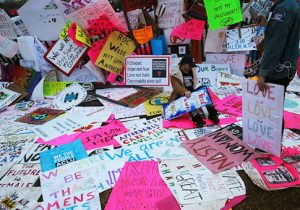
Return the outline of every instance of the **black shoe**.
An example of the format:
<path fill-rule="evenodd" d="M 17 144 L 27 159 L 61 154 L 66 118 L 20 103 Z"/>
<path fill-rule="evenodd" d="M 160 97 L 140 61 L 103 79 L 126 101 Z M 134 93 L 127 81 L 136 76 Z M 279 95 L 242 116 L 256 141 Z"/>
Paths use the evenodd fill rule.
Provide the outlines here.
<path fill-rule="evenodd" d="M 212 121 L 214 124 L 218 124 L 219 123 L 218 114 L 218 113 L 214 106 L 209 106 L 205 107 L 207 108 L 209 115 L 208 114 L 208 119 Z"/>
<path fill-rule="evenodd" d="M 197 115 L 192 116 L 192 120 L 197 126 L 197 127 L 201 128 L 202 127 L 206 124 L 204 120 L 202 118 L 200 114 L 195 114 Z"/>

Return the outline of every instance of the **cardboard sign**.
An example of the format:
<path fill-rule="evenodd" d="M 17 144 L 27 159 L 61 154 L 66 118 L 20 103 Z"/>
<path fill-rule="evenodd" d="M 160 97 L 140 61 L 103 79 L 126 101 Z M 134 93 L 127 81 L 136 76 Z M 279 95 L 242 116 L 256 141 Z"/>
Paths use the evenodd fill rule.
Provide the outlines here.
<path fill-rule="evenodd" d="M 214 173 L 218 173 L 225 170 L 233 167 L 240 164 L 243 161 L 249 161 L 259 156 L 254 150 L 242 141 L 225 129 L 222 129 L 209 134 L 203 137 L 196 139 L 192 141 L 186 141 L 182 143 L 183 147 L 189 151 L 192 154 L 202 163 L 209 169 Z"/>
<path fill-rule="evenodd" d="M 116 31 L 122 31 L 122 30 L 115 26 L 113 22 L 107 17 L 108 16 L 104 14 L 99 17 L 100 18 L 88 20 L 88 28 L 86 29 L 90 36 L 96 36 L 105 37 L 109 36 L 111 32 Z"/>
<path fill-rule="evenodd" d="M 17 37 L 16 31 L 14 30 L 13 23 L 9 16 L 8 15 L 5 11 L 5 10 L 1 8 L 0 11 L 0 36 L 9 39 L 16 39 Z"/>
<path fill-rule="evenodd" d="M 41 152 L 40 155 L 41 168 L 43 172 L 48 171 L 50 170 L 75 161 L 88 157 L 88 156 L 80 140 L 78 140 L 71 143 L 64 145 L 58 147 L 50 150 Z"/>
<path fill-rule="evenodd" d="M 253 0 L 248 8 L 249 11 L 252 16 L 257 19 L 260 16 L 268 17 L 269 13 L 270 10 L 274 3 L 272 1 L 266 0 Z"/>
<path fill-rule="evenodd" d="M 40 170 L 40 165 L 38 164 L 15 164 L 0 181 L 0 187 L 3 188 L 9 187 L 22 188 L 31 188 L 37 180 L 41 171 Z"/>
<path fill-rule="evenodd" d="M 124 62 L 124 58 L 132 53 L 135 48 L 135 45 L 133 41 L 129 38 L 123 34 L 117 31 L 113 31 L 110 35 L 105 44 L 97 59 L 95 64 L 101 68 L 113 73 L 119 74 L 121 73 Z"/>
<path fill-rule="evenodd" d="M 240 34 L 241 32 L 241 37 L 239 37 L 239 33 L 238 29 L 227 30 L 226 33 L 226 39 L 227 43 L 226 44 L 226 48 L 228 52 L 235 51 L 249 51 L 258 49 L 256 47 L 255 39 L 256 35 L 256 29 L 254 28 L 242 28 Z"/>
<path fill-rule="evenodd" d="M 231 69 L 231 73 L 239 76 L 243 76 L 244 68 L 246 59 L 245 54 L 227 54 L 211 53 L 207 53 L 206 56 L 206 61 L 207 63 L 218 64 L 229 64 Z"/>
<path fill-rule="evenodd" d="M 166 9 L 162 17 L 158 17 L 158 24 L 161 29 L 167 29 L 165 28 L 175 27 L 179 25 L 184 22 L 182 15 L 184 7 L 184 2 L 180 0 L 158 0 L 158 3 L 164 4 L 166 5 Z"/>
<path fill-rule="evenodd" d="M 159 174 L 158 167 L 158 163 L 153 161 L 141 161 L 137 162 L 127 162 L 124 166 L 122 170 L 121 174 L 110 196 L 105 208 L 108 210 L 113 210 L 122 208 L 129 209 L 140 208 L 151 209 L 155 209 L 155 203 L 161 199 L 166 198 L 171 195 L 169 188 L 165 185 Z M 133 196 L 133 192 L 137 189 L 139 190 L 138 200 L 137 197 Z M 154 190 L 158 190 L 160 193 L 155 195 L 151 193 Z M 135 180 L 145 180 L 142 182 L 136 183 Z"/>
<path fill-rule="evenodd" d="M 153 37 L 153 35 L 152 26 L 148 26 L 146 27 L 141 29 L 133 30 L 132 32 L 134 36 L 134 37 L 138 44 L 145 44 L 150 41 Z"/>
<path fill-rule="evenodd" d="M 0 35 L 0 54 L 8 58 L 13 58 L 19 51 L 18 44 L 15 42 Z"/>
<path fill-rule="evenodd" d="M 72 72 L 79 64 L 80 61 L 86 52 L 88 48 L 84 45 L 81 47 L 75 44 L 75 42 L 69 37 L 67 37 L 63 39 L 59 39 L 45 55 L 45 59 L 47 60 L 59 70 L 64 74 L 68 77 Z"/>
<path fill-rule="evenodd" d="M 193 111 L 204 106 L 208 105 L 212 103 L 207 91 L 206 87 L 202 87 L 193 92 L 190 98 L 182 97 L 171 102 L 171 103 L 164 105 L 163 106 L 164 119 L 166 120 L 170 120 L 189 112 Z"/>
<path fill-rule="evenodd" d="M 180 38 L 184 38 L 196 40 L 202 40 L 202 33 L 205 25 L 205 21 L 193 19 L 192 19 L 187 22 L 182 24 L 177 27 L 172 31 L 172 35 Z"/>
<path fill-rule="evenodd" d="M 40 108 L 36 110 L 16 120 L 19 122 L 23 122 L 24 123 L 40 125 L 45 123 L 55 118 L 64 113 L 66 112 L 61 110 L 57 110 L 46 108 Z"/>
<path fill-rule="evenodd" d="M 202 85 L 215 87 L 217 78 L 217 76 L 219 72 L 230 73 L 230 66 L 227 64 L 196 64 L 197 66 L 196 74 L 198 85 Z"/>
<path fill-rule="evenodd" d="M 225 26 L 228 26 L 238 22 L 242 21 L 242 12 L 239 0 L 226 0 L 219 2 L 221 1 L 215 0 L 204 0 L 206 10 L 208 19 L 209 27 L 211 30 L 215 30 L 221 28 Z"/>
<path fill-rule="evenodd" d="M 244 130 L 243 141 L 255 147 L 280 157 L 281 147 L 281 134 L 282 128 L 283 106 L 284 89 L 283 86 L 272 84 L 268 84 L 267 90 L 263 94 L 259 89 L 256 81 L 248 80 L 243 80 L 243 124 Z"/>
<path fill-rule="evenodd" d="M 169 86 L 170 82 L 170 56 L 130 56 L 125 58 L 125 84 L 128 85 L 153 86 Z"/>
<path fill-rule="evenodd" d="M 79 104 L 85 99 L 87 95 L 87 91 L 80 85 L 75 83 L 71 85 L 62 91 L 57 94 L 52 102 L 52 106 L 57 109 L 67 110 Z"/>

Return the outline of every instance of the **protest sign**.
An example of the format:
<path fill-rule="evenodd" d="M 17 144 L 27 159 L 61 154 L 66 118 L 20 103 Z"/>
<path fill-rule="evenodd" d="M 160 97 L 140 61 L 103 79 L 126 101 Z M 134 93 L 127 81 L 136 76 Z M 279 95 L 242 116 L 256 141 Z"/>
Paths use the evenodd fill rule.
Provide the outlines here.
<path fill-rule="evenodd" d="M 240 96 L 231 95 L 221 100 L 220 101 L 216 107 L 216 108 L 219 112 L 224 113 L 231 115 L 232 115 L 235 117 L 241 117 L 242 115 L 242 97 Z"/>
<path fill-rule="evenodd" d="M 59 70 L 64 74 L 68 77 L 76 67 L 78 66 L 80 61 L 86 52 L 88 48 L 84 45 L 80 48 L 70 37 L 66 37 L 63 39 L 59 39 L 48 51 L 44 56 L 46 60 L 47 60 Z"/>
<path fill-rule="evenodd" d="M 164 94 L 160 94 L 143 103 L 144 106 L 146 111 L 147 116 L 161 115 L 162 113 L 162 104 L 168 103 L 168 96 Z"/>
<path fill-rule="evenodd" d="M 85 99 L 87 95 L 87 91 L 80 85 L 76 83 L 71 85 L 57 94 L 52 102 L 53 109 L 54 108 L 63 110 L 67 110 L 79 104 Z"/>
<path fill-rule="evenodd" d="M 101 68 L 113 73 L 119 74 L 121 73 L 124 62 L 124 58 L 132 53 L 135 48 L 135 45 L 133 41 L 129 38 L 123 34 L 117 31 L 113 31 L 110 35 L 106 42 L 97 59 L 95 64 Z"/>
<path fill-rule="evenodd" d="M 297 114 L 299 114 L 300 112 L 300 97 L 295 94 L 291 93 L 286 93 L 285 96 L 284 106 L 284 110 L 285 110 L 292 113 Z"/>
<path fill-rule="evenodd" d="M 158 167 L 158 163 L 153 161 L 141 161 L 137 162 L 127 162 L 123 168 L 120 176 L 110 196 L 107 204 L 105 208 L 113 210 L 122 208 L 131 209 L 135 208 L 139 209 L 143 208 L 148 209 L 156 209 L 155 204 L 158 201 L 171 195 L 169 188 L 165 185 L 159 174 Z M 134 191 L 138 188 L 139 193 L 137 195 Z M 155 191 L 160 193 L 148 193 Z M 142 182 L 136 181 L 138 180 L 143 180 Z"/>
<path fill-rule="evenodd" d="M 225 52 L 226 50 L 226 38 L 225 34 L 226 34 L 227 27 L 220 29 L 212 31 L 213 30 L 208 29 L 205 41 L 204 52 L 213 52 L 211 53 Z"/>
<path fill-rule="evenodd" d="M 60 39 L 62 39 L 68 36 L 68 30 L 71 24 L 70 20 L 69 22 L 68 20 L 65 26 L 61 32 L 60 35 Z"/>
<path fill-rule="evenodd" d="M 25 3 L 18 11 L 18 13 L 23 21 L 30 34 L 35 35 L 40 39 L 38 40 L 47 41 L 53 41 L 58 40 L 61 29 L 64 28 L 66 22 L 62 12 L 59 7 L 55 3 L 55 7 L 50 9 L 46 9 L 47 5 L 51 3 L 51 1 L 40 1 L 36 2 L 35 0 L 30 0 Z"/>
<path fill-rule="evenodd" d="M 46 98 L 47 97 L 53 97 L 58 93 L 63 90 L 69 85 L 73 83 L 74 82 L 46 82 L 48 81 L 44 82 L 43 88 L 43 92 Z"/>
<path fill-rule="evenodd" d="M 284 90 L 283 86 L 272 84 L 268 84 L 267 90 L 263 92 L 259 90 L 258 86 L 256 81 L 248 80 L 243 80 L 243 125 L 244 129 L 243 136 L 243 141 L 255 147 L 275 155 L 280 156 L 281 148 L 281 134 L 282 128 L 283 106 L 283 95 Z"/>
<path fill-rule="evenodd" d="M 209 26 L 210 29 L 213 30 L 221 28 L 225 26 L 228 26 L 238 22 L 242 21 L 242 12 L 239 0 L 227 0 L 223 1 L 215 0 L 204 0 L 204 2 L 207 14 Z"/>
<path fill-rule="evenodd" d="M 202 40 L 202 33 L 205 25 L 205 21 L 193 19 L 191 19 L 191 20 L 178 26 L 172 31 L 172 35 L 177 37 L 180 38 L 185 38 L 195 40 Z"/>
<path fill-rule="evenodd" d="M 235 75 L 222 72 L 218 72 L 217 76 L 217 80 L 216 85 L 218 87 L 236 87 L 242 89 L 242 82 L 243 78 Z"/>
<path fill-rule="evenodd" d="M 145 28 L 133 30 L 132 32 L 134 36 L 134 37 L 138 44 L 145 44 L 150 41 L 153 37 L 153 35 L 152 26 L 146 26 Z"/>
<path fill-rule="evenodd" d="M 179 25 L 184 22 L 182 15 L 184 7 L 184 2 L 180 0 L 158 0 L 158 3 L 167 5 L 166 6 L 166 9 L 162 17 L 158 17 L 158 24 L 161 29 L 167 29 L 165 28 L 175 27 Z"/>
<path fill-rule="evenodd" d="M 37 180 L 41 171 L 40 170 L 40 165 L 38 164 L 15 164 L 0 181 L 0 187 L 3 188 L 9 187 L 22 188 L 31 188 Z"/>
<path fill-rule="evenodd" d="M 123 125 L 121 122 L 116 120 L 117 121 L 112 121 L 109 125 L 103 126 L 81 134 L 78 137 L 82 142 L 86 150 L 96 149 L 97 148 L 112 145 L 116 147 L 120 145 L 112 138 L 115 136 L 119 135 L 128 131 Z"/>
<path fill-rule="evenodd" d="M 207 134 L 208 134 L 219 129 L 219 127 L 217 126 L 208 126 L 210 127 L 196 128 L 192 129 L 184 130 L 185 135 L 187 136 L 189 140 L 192 140 L 206 135 Z"/>
<path fill-rule="evenodd" d="M 256 30 L 257 29 L 253 28 L 248 27 L 250 28 L 245 28 L 239 29 L 242 31 L 241 32 L 237 29 L 227 30 L 226 33 L 226 48 L 228 52 L 235 51 L 245 51 L 256 50 L 256 45 L 255 40 L 256 34 Z M 241 34 L 241 38 L 239 34 L 240 32 Z"/>
<path fill-rule="evenodd" d="M 50 170 L 75 161 L 88 157 L 87 153 L 80 140 L 77 140 L 73 142 L 65 145 L 63 145 L 58 147 L 50 150 L 41 152 L 40 155 L 41 168 L 43 172 L 48 171 Z"/>
<path fill-rule="evenodd" d="M 125 58 L 125 84 L 128 85 L 153 86 L 168 86 L 170 83 L 170 56 L 129 56 Z"/>
<path fill-rule="evenodd" d="M 15 39 L 17 38 L 17 34 L 15 30 L 14 29 L 13 23 L 9 16 L 8 15 L 5 11 L 4 9 L 0 8 L 0 36 L 9 39 Z"/>
<path fill-rule="evenodd" d="M 171 102 L 171 103 L 163 105 L 163 109 L 164 119 L 166 120 L 170 120 L 189 112 L 210 104 L 212 103 L 206 88 L 202 87 L 193 92 L 190 98 L 182 97 Z"/>
<path fill-rule="evenodd" d="M 249 13 L 255 18 L 257 19 L 260 16 L 268 17 L 269 16 L 269 12 L 274 3 L 272 1 L 266 0 L 253 0 L 248 8 Z"/>
<path fill-rule="evenodd" d="M 229 64 L 231 69 L 231 73 L 239 76 L 243 76 L 244 69 L 245 63 L 245 54 L 232 54 L 214 53 L 207 53 L 206 56 L 206 61 L 207 63 L 218 64 Z"/>
<path fill-rule="evenodd" d="M 32 124 L 40 125 L 45 123 L 55 118 L 64 113 L 66 112 L 61 110 L 57 110 L 46 108 L 40 108 L 36 110 L 16 120 L 17 122 L 21 122 L 25 123 Z"/>
<path fill-rule="evenodd" d="M 156 4 L 154 3 L 157 1 L 151 0 L 147 1 L 133 0 L 124 0 L 123 2 L 124 6 L 124 10 L 126 11 L 130 11 L 138 9 L 149 8 Z"/>
<path fill-rule="evenodd" d="M 284 126 L 285 128 L 296 129 L 300 130 L 300 115 L 285 111 L 284 112 L 284 117 L 285 121 Z"/>
<path fill-rule="evenodd" d="M 23 163 L 23 164 L 27 163 L 36 164 L 40 164 L 40 152 L 49 150 L 54 148 L 54 146 L 41 144 L 37 143 L 35 143 L 27 153 L 26 151 L 26 153 L 22 159 L 19 163 Z"/>
<path fill-rule="evenodd" d="M 13 58 L 19 51 L 18 44 L 16 42 L 9 39 L 0 35 L 0 54 L 8 58 Z"/>
<path fill-rule="evenodd" d="M 253 159 L 258 156 L 256 152 L 250 147 L 238 138 L 225 129 L 223 129 L 210 133 L 203 137 L 190 141 L 186 141 L 182 143 L 183 147 L 189 151 L 192 154 L 202 163 L 209 169 L 214 173 L 218 173 L 225 170 L 233 167 L 240 164 L 243 161 L 248 161 Z"/>
<path fill-rule="evenodd" d="M 198 0 L 200 1 L 195 2 L 186 13 L 183 14 L 184 17 L 188 17 L 193 18 L 200 20 L 207 20 L 206 10 L 204 5 L 203 0 Z"/>
<path fill-rule="evenodd" d="M 10 90 L 6 88 L 4 88 L 0 90 L 0 107 L 3 107 L 8 106 L 16 100 L 21 94 Z"/>
<path fill-rule="evenodd" d="M 196 64 L 197 68 L 195 77 L 196 75 L 198 85 L 202 85 L 215 87 L 217 78 L 217 75 L 219 72 L 230 73 L 230 66 L 227 64 Z"/>

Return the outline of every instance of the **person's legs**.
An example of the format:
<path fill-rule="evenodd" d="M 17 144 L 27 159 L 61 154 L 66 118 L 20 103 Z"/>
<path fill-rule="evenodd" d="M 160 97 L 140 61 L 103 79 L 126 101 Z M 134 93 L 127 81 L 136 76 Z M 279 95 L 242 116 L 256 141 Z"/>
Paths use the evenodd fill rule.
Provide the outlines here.
<path fill-rule="evenodd" d="M 205 124 L 205 123 L 200 114 L 198 111 L 199 110 L 195 110 L 191 112 L 189 112 L 189 113 L 191 117 L 193 122 L 199 127 L 203 127 Z"/>

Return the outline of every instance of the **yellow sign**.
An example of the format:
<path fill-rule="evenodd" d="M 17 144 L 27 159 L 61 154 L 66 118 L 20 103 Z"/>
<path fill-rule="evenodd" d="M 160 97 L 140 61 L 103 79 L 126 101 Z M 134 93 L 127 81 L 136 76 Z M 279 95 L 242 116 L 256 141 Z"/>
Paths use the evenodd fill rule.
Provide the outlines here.
<path fill-rule="evenodd" d="M 72 22 L 68 21 L 65 26 L 63 30 L 60 35 L 61 40 L 62 39 L 68 36 L 68 30 L 71 24 L 71 23 Z"/>
<path fill-rule="evenodd" d="M 106 42 L 97 59 L 95 64 L 101 68 L 113 73 L 119 74 L 122 72 L 122 68 L 124 64 L 124 57 L 130 55 L 134 51 L 135 47 L 135 43 L 129 38 L 120 32 L 119 31 L 115 31 L 110 34 L 110 35 Z"/>
<path fill-rule="evenodd" d="M 153 35 L 152 26 L 148 26 L 142 29 L 134 30 L 133 29 L 133 34 L 138 44 L 144 44 L 150 41 L 153 37 Z"/>
<path fill-rule="evenodd" d="M 76 40 L 77 40 L 86 45 L 90 47 L 91 47 L 91 42 L 89 38 L 82 30 L 77 24 L 76 26 Z"/>
<path fill-rule="evenodd" d="M 146 111 L 147 116 L 161 115 L 163 112 L 162 108 L 162 104 L 168 103 L 168 96 L 164 94 L 160 94 L 143 103 Z"/>
<path fill-rule="evenodd" d="M 58 93 L 65 89 L 69 84 L 72 84 L 72 82 L 44 82 L 43 88 L 43 92 L 46 97 L 54 96 Z"/>

